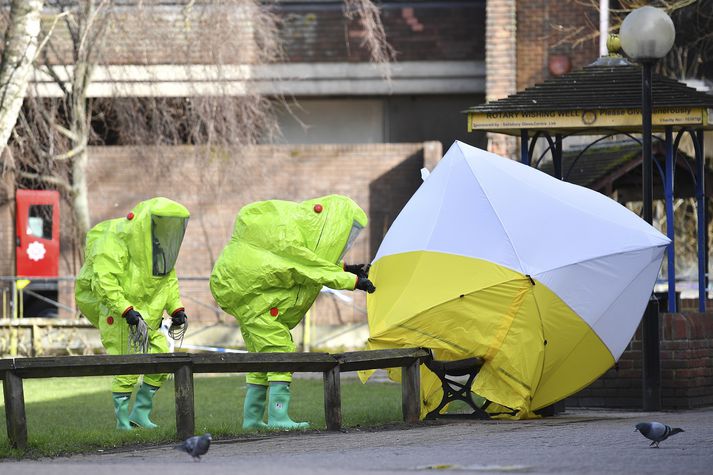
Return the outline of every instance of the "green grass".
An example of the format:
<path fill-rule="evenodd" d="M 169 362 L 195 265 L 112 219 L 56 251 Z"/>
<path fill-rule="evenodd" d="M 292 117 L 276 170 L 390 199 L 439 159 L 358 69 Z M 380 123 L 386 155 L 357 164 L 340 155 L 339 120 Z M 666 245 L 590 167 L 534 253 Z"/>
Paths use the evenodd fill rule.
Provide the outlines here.
<path fill-rule="evenodd" d="M 169 380 L 156 395 L 152 420 L 160 426 L 157 430 L 116 431 L 110 388 L 111 377 L 83 377 L 77 378 L 29 379 L 24 381 L 24 389 L 28 430 L 28 450 L 24 452 L 10 449 L 4 418 L 4 401 L 0 398 L 0 458 L 52 456 L 74 453 L 84 453 L 133 445 L 147 445 L 171 442 L 176 439 L 174 391 L 173 382 Z M 242 430 L 242 410 L 245 391 L 245 378 L 243 374 L 229 375 L 195 375 L 195 389 L 196 433 L 210 432 L 216 438 L 238 437 L 245 434 Z M 341 386 L 343 427 L 372 427 L 401 421 L 401 388 L 399 384 L 384 382 L 370 382 L 363 384 L 357 379 L 343 378 Z M 325 429 L 322 378 L 314 379 L 295 379 L 292 386 L 292 399 L 290 403 L 290 415 L 294 420 L 310 422 L 312 429 Z"/>

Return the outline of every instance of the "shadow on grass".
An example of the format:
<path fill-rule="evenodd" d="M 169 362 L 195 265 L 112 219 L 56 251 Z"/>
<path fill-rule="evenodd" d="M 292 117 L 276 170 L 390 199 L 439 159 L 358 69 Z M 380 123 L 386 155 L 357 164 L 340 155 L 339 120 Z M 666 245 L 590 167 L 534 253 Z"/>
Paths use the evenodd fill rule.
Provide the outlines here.
<path fill-rule="evenodd" d="M 176 441 L 174 389 L 173 380 L 167 381 L 155 397 L 152 419 L 160 428 L 153 430 L 137 430 L 126 432 L 116 430 L 110 387 L 111 378 L 85 377 L 81 378 L 60 378 L 25 380 L 24 385 L 28 431 L 28 451 L 22 452 L 10 448 L 6 430 L 4 401 L 0 408 L 0 458 L 52 456 L 114 449 L 126 446 L 163 444 Z M 195 390 L 194 394 L 196 423 L 196 433 L 210 432 L 216 439 L 240 436 L 246 434 L 242 430 L 242 412 L 245 389 L 244 374 L 196 375 L 194 380 Z M 344 427 L 373 427 L 401 421 L 401 388 L 399 384 L 378 382 L 364 385 L 355 379 L 345 377 L 342 382 L 342 411 Z M 309 421 L 312 429 L 325 429 L 322 379 L 296 378 L 292 386 L 293 397 L 290 403 L 290 414 L 295 421 Z"/>

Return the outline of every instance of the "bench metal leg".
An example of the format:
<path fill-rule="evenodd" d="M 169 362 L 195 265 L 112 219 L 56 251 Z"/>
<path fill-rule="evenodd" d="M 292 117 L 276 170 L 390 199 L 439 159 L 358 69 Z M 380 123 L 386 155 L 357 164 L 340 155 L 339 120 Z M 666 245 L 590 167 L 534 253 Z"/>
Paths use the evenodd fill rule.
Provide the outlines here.
<path fill-rule="evenodd" d="M 175 387 L 176 421 L 177 435 L 179 439 L 185 439 L 193 435 L 195 430 L 194 399 L 194 386 L 192 369 L 190 365 L 185 365 L 178 369 L 175 373 L 174 379 Z"/>
<path fill-rule="evenodd" d="M 420 363 L 418 360 L 409 365 L 402 367 L 402 409 L 404 421 L 408 423 L 416 423 L 419 421 L 420 411 Z"/>
<path fill-rule="evenodd" d="M 6 371 L 3 383 L 3 388 L 5 405 L 7 432 L 11 447 L 23 450 L 27 448 L 27 426 L 24 399 L 23 383 L 22 378 L 10 371 Z"/>
<path fill-rule="evenodd" d="M 324 372 L 324 395 L 325 415 L 327 430 L 334 431 L 339 431 L 342 425 L 340 383 L 340 369 L 338 365 L 330 370 Z"/>

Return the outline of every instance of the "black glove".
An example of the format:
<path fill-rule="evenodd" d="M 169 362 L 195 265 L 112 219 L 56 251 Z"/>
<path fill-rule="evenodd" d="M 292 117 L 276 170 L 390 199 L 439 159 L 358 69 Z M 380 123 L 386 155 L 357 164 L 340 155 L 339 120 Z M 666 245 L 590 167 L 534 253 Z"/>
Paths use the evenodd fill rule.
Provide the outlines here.
<path fill-rule="evenodd" d="M 361 290 L 371 293 L 375 292 L 376 289 L 372 282 L 367 278 L 365 277 L 358 277 L 357 283 L 355 288 Z"/>
<path fill-rule="evenodd" d="M 184 311 L 185 310 L 179 309 L 174 312 L 171 317 L 172 322 L 172 326 L 180 326 L 186 323 L 188 317 L 186 315 Z"/>
<path fill-rule="evenodd" d="M 367 278 L 370 266 L 370 264 L 345 264 L 344 269 L 345 271 L 356 275 L 361 278 Z"/>
<path fill-rule="evenodd" d="M 138 325 L 139 321 L 143 319 L 140 313 L 136 311 L 132 308 L 129 308 L 124 314 L 123 316 L 128 324 L 132 326 Z"/>

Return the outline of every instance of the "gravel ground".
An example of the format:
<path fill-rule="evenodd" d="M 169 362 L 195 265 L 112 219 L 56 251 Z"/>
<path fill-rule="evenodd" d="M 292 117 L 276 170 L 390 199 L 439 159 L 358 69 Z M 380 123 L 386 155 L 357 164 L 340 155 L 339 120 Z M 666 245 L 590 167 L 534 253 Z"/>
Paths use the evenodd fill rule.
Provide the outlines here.
<path fill-rule="evenodd" d="M 410 426 L 401 425 L 380 430 L 351 430 L 335 433 L 312 431 L 301 433 L 276 433 L 214 442 L 208 454 L 199 462 L 169 446 L 144 447 L 32 461 L 6 461 L 0 464 L 1 474 L 88 474 L 95 475 L 123 473 L 156 475 L 164 471 L 173 475 L 202 473 L 219 474 L 249 473 L 254 474 L 401 474 L 435 470 L 447 473 L 663 473 L 713 474 L 713 408 L 702 410 L 655 413 L 571 410 L 557 417 L 528 421 L 496 421 L 442 420 Z M 637 422 L 655 420 L 684 428 L 686 432 L 677 435 L 662 443 L 660 449 L 650 448 L 647 440 L 632 430 Z"/>

